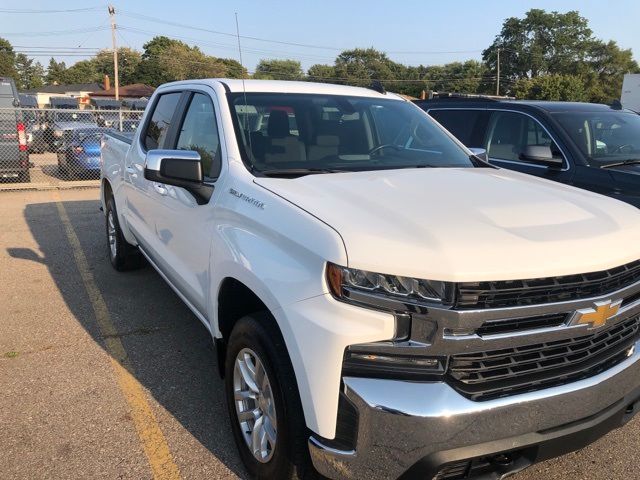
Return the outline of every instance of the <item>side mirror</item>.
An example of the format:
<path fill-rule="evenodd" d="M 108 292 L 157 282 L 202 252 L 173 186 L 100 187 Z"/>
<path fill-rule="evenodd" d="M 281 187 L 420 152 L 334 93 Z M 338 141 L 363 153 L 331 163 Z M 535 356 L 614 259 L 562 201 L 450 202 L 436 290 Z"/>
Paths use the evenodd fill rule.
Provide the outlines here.
<path fill-rule="evenodd" d="M 477 157 L 486 162 L 490 161 L 489 160 L 487 152 L 487 150 L 483 148 L 470 147 L 469 150 Z"/>
<path fill-rule="evenodd" d="M 554 156 L 550 146 L 534 145 L 528 145 L 519 156 L 520 160 L 538 163 L 546 166 L 550 168 L 561 168 L 563 164 L 563 159 L 560 157 Z"/>
<path fill-rule="evenodd" d="M 213 186 L 205 184 L 203 181 L 202 165 L 200 156 L 196 151 L 182 150 L 158 150 L 149 150 L 146 156 L 144 172 L 145 179 L 155 182 L 179 187 L 183 188 L 191 193 L 199 204 L 206 204 L 209 200 L 213 192 Z"/>

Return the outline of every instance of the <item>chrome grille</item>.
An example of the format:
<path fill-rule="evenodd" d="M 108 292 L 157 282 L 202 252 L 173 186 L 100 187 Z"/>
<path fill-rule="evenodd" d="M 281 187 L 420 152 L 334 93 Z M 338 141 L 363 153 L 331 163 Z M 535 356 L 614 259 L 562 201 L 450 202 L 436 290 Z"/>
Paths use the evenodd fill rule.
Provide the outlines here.
<path fill-rule="evenodd" d="M 448 382 L 460 393 L 473 400 L 482 401 L 543 389 L 572 382 L 598 374 L 618 364 L 628 356 L 629 350 L 638 339 L 640 328 L 640 317 L 633 317 L 605 330 L 598 331 L 579 337 L 512 348 L 475 353 L 467 353 L 452 356 L 447 373 Z"/>
<path fill-rule="evenodd" d="M 499 308 L 545 304 L 604 295 L 626 287 L 640 281 L 640 260 L 608 270 L 583 274 L 524 280 L 481 282 L 463 282 L 456 285 L 457 291 L 455 309 L 474 309 Z"/>

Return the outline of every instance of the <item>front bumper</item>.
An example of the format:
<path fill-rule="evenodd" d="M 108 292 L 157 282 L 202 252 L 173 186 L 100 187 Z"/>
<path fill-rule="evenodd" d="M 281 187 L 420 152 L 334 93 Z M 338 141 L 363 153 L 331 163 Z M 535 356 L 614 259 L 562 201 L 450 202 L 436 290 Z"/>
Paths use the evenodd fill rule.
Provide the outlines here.
<path fill-rule="evenodd" d="M 500 479 L 537 461 L 578 449 L 629 420 L 640 407 L 637 403 L 640 396 L 640 341 L 624 361 L 596 376 L 562 386 L 484 402 L 475 402 L 463 397 L 445 383 L 425 383 L 378 379 L 344 377 L 344 393 L 359 412 L 355 450 L 347 451 L 331 448 L 321 439 L 311 437 L 309 447 L 314 465 L 321 474 L 334 479 L 395 479 L 401 476 L 431 479 L 446 467 L 473 459 L 488 459 L 503 451 L 512 453 L 511 462 L 498 462 L 490 466 L 491 472 L 483 477 L 450 477 Z"/>

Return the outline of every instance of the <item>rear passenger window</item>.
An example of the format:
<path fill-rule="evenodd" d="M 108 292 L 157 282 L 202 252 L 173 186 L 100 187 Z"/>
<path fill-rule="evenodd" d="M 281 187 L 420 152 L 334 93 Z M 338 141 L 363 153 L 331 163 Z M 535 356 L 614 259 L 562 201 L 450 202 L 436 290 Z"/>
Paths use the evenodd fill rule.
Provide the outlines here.
<path fill-rule="evenodd" d="M 460 141 L 468 147 L 479 147 L 481 144 L 473 144 L 475 141 L 473 137 L 474 131 L 479 120 L 484 112 L 481 110 L 429 110 L 429 114 L 450 132 Z"/>
<path fill-rule="evenodd" d="M 218 127 L 216 124 L 216 118 L 213 108 L 213 103 L 209 97 L 201 93 L 195 93 L 192 98 L 183 121 L 182 126 L 178 135 L 178 143 L 176 147 L 179 150 L 192 150 L 198 152 L 202 161 L 202 170 L 206 177 L 217 178 L 220 173 L 220 137 L 218 134 Z"/>
<path fill-rule="evenodd" d="M 176 92 L 165 94 L 160 96 L 156 104 L 150 121 L 147 126 L 144 140 L 144 144 L 147 150 L 163 148 L 166 137 L 170 127 L 171 120 L 176 109 L 179 100 L 181 96 L 181 92 Z"/>

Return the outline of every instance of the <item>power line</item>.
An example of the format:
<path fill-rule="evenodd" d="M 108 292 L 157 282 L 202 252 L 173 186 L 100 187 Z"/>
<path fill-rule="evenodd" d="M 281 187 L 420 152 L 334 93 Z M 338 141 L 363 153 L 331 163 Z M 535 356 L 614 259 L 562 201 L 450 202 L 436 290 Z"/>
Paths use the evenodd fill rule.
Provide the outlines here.
<path fill-rule="evenodd" d="M 101 6 L 96 6 L 92 7 L 88 7 L 73 9 L 47 9 L 49 10 L 41 9 L 0 9 L 0 13 L 13 14 L 39 14 L 62 13 L 71 13 L 93 11 L 98 10 L 104 8 Z"/>
<path fill-rule="evenodd" d="M 140 20 L 158 23 L 171 26 L 231 37 L 235 38 L 237 36 L 234 33 L 219 31 L 171 21 L 164 20 L 156 17 L 124 11 L 121 15 Z M 251 36 L 241 35 L 240 38 L 247 40 L 307 48 L 340 51 L 349 50 L 353 48 L 346 48 L 330 46 L 309 44 L 286 41 L 269 39 Z M 387 54 L 445 54 L 468 53 L 475 53 L 483 51 L 482 49 L 475 49 L 473 50 L 428 51 L 386 51 Z"/>
<path fill-rule="evenodd" d="M 68 47 L 36 46 L 14 45 L 12 46 L 15 48 L 40 49 L 46 49 L 67 50 L 101 50 L 101 47 Z"/>
<path fill-rule="evenodd" d="M 79 29 L 59 30 L 55 31 L 35 32 L 1 32 L 0 35 L 11 36 L 24 36 L 28 37 L 43 36 L 52 36 L 94 32 L 94 31 L 98 30 L 103 30 L 108 29 L 108 27 L 100 26 L 94 26 L 96 27 L 91 27 Z"/>

